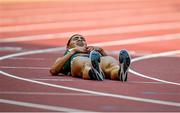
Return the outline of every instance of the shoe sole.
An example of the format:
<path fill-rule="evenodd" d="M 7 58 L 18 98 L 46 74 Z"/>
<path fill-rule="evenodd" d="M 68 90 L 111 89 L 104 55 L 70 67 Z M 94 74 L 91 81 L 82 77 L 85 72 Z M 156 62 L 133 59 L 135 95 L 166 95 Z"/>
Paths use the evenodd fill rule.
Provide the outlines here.
<path fill-rule="evenodd" d="M 119 79 L 123 82 L 127 81 L 128 75 L 128 71 L 131 63 L 131 59 L 130 55 L 127 50 L 121 50 L 119 55 L 120 69 L 121 67 L 120 72 L 120 74 Z"/>
<path fill-rule="evenodd" d="M 100 61 L 100 57 L 99 53 L 95 52 L 97 51 L 92 51 L 91 53 L 90 51 L 90 56 L 92 68 L 92 70 L 94 73 L 96 80 L 98 80 L 102 81 L 104 78 L 103 74 L 101 73 L 101 69 L 99 65 Z"/>

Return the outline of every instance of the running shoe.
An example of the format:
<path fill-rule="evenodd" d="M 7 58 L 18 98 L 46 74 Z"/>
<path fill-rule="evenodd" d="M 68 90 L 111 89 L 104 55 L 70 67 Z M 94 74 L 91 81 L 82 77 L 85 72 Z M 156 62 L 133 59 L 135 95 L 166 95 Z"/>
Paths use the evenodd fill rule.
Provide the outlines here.
<path fill-rule="evenodd" d="M 119 72 L 119 80 L 123 82 L 127 81 L 128 75 L 128 71 L 131 63 L 131 59 L 129 54 L 127 50 L 121 50 L 119 54 L 120 69 Z"/>
<path fill-rule="evenodd" d="M 100 57 L 101 57 L 100 53 L 99 53 L 95 51 L 91 51 L 89 57 L 90 58 L 92 67 L 90 71 L 89 70 L 89 75 L 91 79 L 96 80 L 102 81 L 104 79 L 104 75 L 99 65 L 100 61 Z"/>

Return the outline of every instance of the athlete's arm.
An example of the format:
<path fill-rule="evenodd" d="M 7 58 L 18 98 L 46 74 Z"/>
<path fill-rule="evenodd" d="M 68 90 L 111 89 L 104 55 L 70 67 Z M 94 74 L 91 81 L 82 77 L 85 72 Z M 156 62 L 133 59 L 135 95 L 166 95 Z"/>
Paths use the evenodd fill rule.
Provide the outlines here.
<path fill-rule="evenodd" d="M 88 52 L 95 50 L 99 52 L 102 56 L 107 56 L 107 54 L 101 47 L 93 46 L 90 46 L 86 47 L 87 51 L 90 51 Z"/>
<path fill-rule="evenodd" d="M 59 57 L 56 61 L 51 67 L 50 71 L 51 75 L 56 75 L 62 70 L 64 65 L 71 57 L 71 56 L 77 52 L 85 52 L 85 48 L 79 47 L 75 47 L 77 48 L 73 48 L 69 53 L 62 57 Z"/>
<path fill-rule="evenodd" d="M 65 63 L 75 52 L 73 51 L 69 52 L 71 53 L 64 55 L 66 56 L 60 57 L 59 57 L 51 67 L 50 71 L 51 75 L 57 75 L 62 69 Z"/>

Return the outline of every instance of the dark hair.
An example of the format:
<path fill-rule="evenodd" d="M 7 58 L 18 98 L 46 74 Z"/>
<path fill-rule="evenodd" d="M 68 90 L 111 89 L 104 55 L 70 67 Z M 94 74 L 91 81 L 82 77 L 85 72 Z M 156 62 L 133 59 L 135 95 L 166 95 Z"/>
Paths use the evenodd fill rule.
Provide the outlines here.
<path fill-rule="evenodd" d="M 67 43 L 67 47 L 68 47 L 72 38 L 76 36 L 83 36 L 79 34 L 75 34 L 73 35 L 69 38 L 69 39 Z"/>

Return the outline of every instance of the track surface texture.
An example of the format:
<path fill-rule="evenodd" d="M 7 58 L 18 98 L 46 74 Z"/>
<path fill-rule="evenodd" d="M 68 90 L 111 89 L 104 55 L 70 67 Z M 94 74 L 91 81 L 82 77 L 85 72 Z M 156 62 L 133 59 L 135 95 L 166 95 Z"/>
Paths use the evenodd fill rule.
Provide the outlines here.
<path fill-rule="evenodd" d="M 180 22 L 180 0 L 90 0 L 23 0 L 0 0 L 0 112 L 49 112 L 53 111 L 66 112 L 180 112 Z M 132 57 L 132 64 L 129 72 L 128 81 L 123 83 L 119 81 L 106 80 L 102 81 L 85 80 L 64 75 L 55 76 L 51 76 L 49 72 L 50 67 L 58 57 L 62 56 L 65 51 L 65 46 L 69 37 L 76 33 L 82 34 L 86 39 L 89 45 L 100 46 L 110 55 L 118 59 L 118 52 L 122 49 L 128 49 Z"/>

